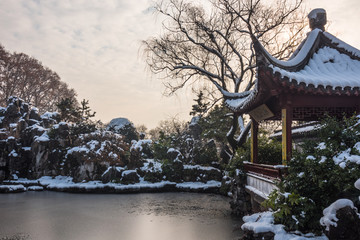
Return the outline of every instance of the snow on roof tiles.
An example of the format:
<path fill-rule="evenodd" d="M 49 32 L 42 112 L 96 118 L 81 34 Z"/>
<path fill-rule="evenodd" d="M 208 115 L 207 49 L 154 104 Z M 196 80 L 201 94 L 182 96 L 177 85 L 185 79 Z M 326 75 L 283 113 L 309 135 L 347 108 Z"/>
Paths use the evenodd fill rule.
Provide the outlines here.
<path fill-rule="evenodd" d="M 255 98 L 257 94 L 258 91 L 256 90 L 258 89 L 257 84 L 257 80 L 256 78 L 255 86 L 252 90 L 248 91 L 249 93 L 250 94 L 242 98 L 239 98 L 225 99 L 225 104 L 230 110 L 235 111 L 236 111 L 243 108 L 252 102 L 250 101 Z"/>
<path fill-rule="evenodd" d="M 298 85 L 302 83 L 307 86 L 312 85 L 316 88 L 322 86 L 325 88 L 335 89 L 339 88 L 344 91 L 346 87 L 352 89 L 360 87 L 360 51 L 344 42 L 332 35 L 319 29 L 313 29 L 308 35 L 291 57 L 286 61 L 279 60 L 274 57 L 258 42 L 257 46 L 259 51 L 267 60 L 266 65 L 272 69 L 274 76 L 277 71 L 283 79 L 286 78 L 290 82 L 296 82 Z M 258 81 L 262 81 L 257 79 L 254 88 L 243 95 L 226 95 L 225 103 L 230 110 L 237 111 L 246 108 L 257 98 L 258 92 Z"/>
<path fill-rule="evenodd" d="M 341 53 L 335 49 L 328 47 L 322 47 L 312 57 L 304 69 L 296 72 L 291 72 L 272 65 L 270 65 L 274 72 L 279 72 L 282 77 L 288 77 L 290 82 L 294 79 L 298 84 L 305 83 L 307 87 L 310 83 L 316 87 L 321 85 L 325 87 L 329 86 L 333 89 L 340 87 L 342 90 L 346 87 L 354 88 L 360 86 L 360 61 L 352 59 L 347 55 Z"/>
<path fill-rule="evenodd" d="M 309 33 L 305 41 L 301 44 L 301 48 L 297 49 L 296 53 L 287 61 L 278 60 L 274 57 L 260 44 L 259 45 L 261 51 L 271 63 L 277 66 L 287 67 L 291 67 L 302 63 L 315 43 L 316 40 L 320 32 L 323 32 L 319 29 L 315 29 Z M 257 79 L 253 90 L 247 91 L 251 94 L 241 97 L 235 98 L 229 98 L 225 100 L 225 103 L 228 108 L 234 111 L 236 111 L 245 107 L 256 97 L 257 93 Z"/>
<path fill-rule="evenodd" d="M 273 70 L 273 74 L 279 72 L 282 78 L 288 78 L 289 83 L 294 81 L 298 84 L 303 83 L 307 86 L 312 85 L 316 88 L 320 86 L 333 89 L 339 88 L 343 90 L 347 87 L 352 89 L 360 86 L 360 50 L 349 45 L 332 35 L 319 29 L 315 29 L 308 33 L 308 36 L 294 53 L 293 56 L 286 61 L 279 60 L 274 57 L 258 42 L 259 50 L 268 61 L 267 65 Z M 256 83 L 253 89 L 249 91 L 244 96 L 232 97 L 227 96 L 225 103 L 231 110 L 237 111 L 246 108 L 256 97 L 258 93 L 258 84 L 256 79 Z M 311 57 L 312 50 L 316 50 L 319 45 L 319 41 L 325 41 L 317 51 Z"/>
<path fill-rule="evenodd" d="M 324 36 L 325 36 L 329 39 L 330 39 L 333 44 L 337 45 L 337 47 L 341 48 L 357 57 L 359 57 L 360 59 L 360 50 L 359 50 L 344 42 L 337 38 L 331 34 L 327 32 L 323 32 Z"/>
<path fill-rule="evenodd" d="M 330 86 L 333 90 L 337 87 L 343 89 L 346 87 L 354 88 L 360 86 L 360 61 L 352 58 L 360 58 L 360 51 L 344 42 L 332 35 L 319 29 L 313 29 L 308 35 L 297 54 L 287 61 L 282 61 L 275 58 L 261 46 L 261 50 L 270 63 L 270 67 L 276 72 L 280 72 L 281 76 L 289 78 L 289 81 L 295 80 L 298 84 L 303 83 L 307 85 L 311 84 L 317 87 L 321 85 L 325 87 Z M 290 70 L 291 67 L 299 65 L 306 60 L 306 58 L 315 46 L 320 33 L 331 42 L 332 46 L 325 45 L 319 49 L 313 54 L 304 68 L 298 71 Z"/>

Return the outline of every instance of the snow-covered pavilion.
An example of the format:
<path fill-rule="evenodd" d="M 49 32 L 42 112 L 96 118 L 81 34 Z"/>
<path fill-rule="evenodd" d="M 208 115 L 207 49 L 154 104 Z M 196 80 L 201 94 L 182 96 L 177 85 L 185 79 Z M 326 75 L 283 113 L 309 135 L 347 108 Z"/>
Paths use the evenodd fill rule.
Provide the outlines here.
<path fill-rule="evenodd" d="M 309 13 L 310 26 L 311 30 L 304 41 L 287 61 L 281 61 L 275 58 L 263 47 L 259 41 L 255 40 L 254 45 L 257 55 L 257 79 L 254 87 L 244 98 L 226 98 L 226 105 L 234 111 L 240 114 L 246 113 L 250 115 L 252 120 L 252 150 L 251 159 L 252 163 L 257 163 L 257 131 L 259 122 L 265 120 L 282 120 L 282 127 L 283 165 L 291 159 L 292 145 L 291 127 L 293 120 L 306 121 L 318 120 L 327 115 L 339 117 L 350 116 L 360 112 L 360 51 L 340 40 L 336 37 L 325 31 L 326 13 L 324 9 L 316 9 Z"/>

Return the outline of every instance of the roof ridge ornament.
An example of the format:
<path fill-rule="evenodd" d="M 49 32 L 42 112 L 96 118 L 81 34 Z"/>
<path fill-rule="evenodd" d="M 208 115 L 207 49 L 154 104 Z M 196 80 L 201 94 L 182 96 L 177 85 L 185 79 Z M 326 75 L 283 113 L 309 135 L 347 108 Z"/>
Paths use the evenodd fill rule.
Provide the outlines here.
<path fill-rule="evenodd" d="M 321 31 L 325 31 L 325 26 L 327 22 L 326 12 L 325 9 L 321 8 L 315 8 L 317 9 L 313 9 L 308 15 L 310 28 L 313 30 L 317 28 L 323 30 Z"/>

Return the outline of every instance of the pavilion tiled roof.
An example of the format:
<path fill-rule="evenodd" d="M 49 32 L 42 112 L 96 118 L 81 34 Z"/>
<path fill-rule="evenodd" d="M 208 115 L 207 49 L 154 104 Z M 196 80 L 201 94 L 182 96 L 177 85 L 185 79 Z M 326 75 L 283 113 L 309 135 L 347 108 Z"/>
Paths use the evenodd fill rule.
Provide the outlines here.
<path fill-rule="evenodd" d="M 254 87 L 245 97 L 239 98 L 228 98 L 224 101 L 231 110 L 241 113 L 247 112 L 263 102 L 276 92 L 279 93 L 283 91 L 290 93 L 296 93 L 316 95 L 351 96 L 360 96 L 360 51 L 328 33 L 317 28 L 308 33 L 307 37 L 290 59 L 286 61 L 282 61 L 275 58 L 261 45 L 259 41 L 255 41 L 255 47 L 257 54 L 257 77 Z"/>

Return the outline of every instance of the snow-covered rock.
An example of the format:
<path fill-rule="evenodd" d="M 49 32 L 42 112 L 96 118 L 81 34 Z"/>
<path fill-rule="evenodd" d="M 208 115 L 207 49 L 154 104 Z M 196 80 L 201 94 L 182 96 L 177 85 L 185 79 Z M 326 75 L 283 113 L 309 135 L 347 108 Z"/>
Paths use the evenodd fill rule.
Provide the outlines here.
<path fill-rule="evenodd" d="M 0 185 L 0 193 L 11 193 L 22 192 L 26 191 L 26 188 L 22 185 Z"/>
<path fill-rule="evenodd" d="M 167 152 L 167 155 L 170 161 L 177 162 L 182 162 L 184 158 L 181 152 L 178 150 L 174 148 L 169 148 Z"/>
<path fill-rule="evenodd" d="M 331 240 L 345 239 L 350 240 L 356 240 L 360 239 L 360 215 L 358 214 L 357 209 L 354 205 L 352 201 L 348 199 L 339 199 L 323 210 L 324 216 L 319 220 L 322 226 L 326 227 L 325 233 L 328 237 Z"/>
<path fill-rule="evenodd" d="M 183 175 L 183 179 L 186 181 L 194 181 L 207 182 L 211 180 L 220 181 L 221 183 L 222 179 L 222 173 L 219 169 L 212 167 L 197 165 L 183 165 L 184 171 Z"/>
<path fill-rule="evenodd" d="M 27 189 L 27 191 L 42 191 L 45 189 L 41 186 L 29 186 Z"/>
<path fill-rule="evenodd" d="M 352 201 L 348 199 L 339 199 L 333 203 L 328 207 L 323 210 L 323 212 L 324 216 L 320 219 L 320 224 L 323 226 L 325 226 L 327 231 L 331 228 L 329 227 L 332 226 L 337 227 L 337 221 L 339 220 L 336 216 L 337 211 L 340 209 L 347 207 L 349 207 L 353 209 L 356 209 Z"/>
<path fill-rule="evenodd" d="M 130 144 L 132 141 L 133 140 L 138 140 L 139 137 L 135 127 L 134 127 L 133 123 L 126 118 L 116 118 L 111 120 L 106 129 L 107 131 L 111 131 L 122 135 L 124 137 L 124 141 Z"/>
<path fill-rule="evenodd" d="M 114 118 L 116 119 L 112 119 L 109 124 L 108 123 L 107 130 L 115 129 L 113 130 L 118 131 L 122 129 L 126 126 L 133 126 L 133 124 L 126 118 Z"/>
<path fill-rule="evenodd" d="M 360 177 L 354 184 L 356 188 L 360 190 Z"/>
<path fill-rule="evenodd" d="M 121 183 L 126 184 L 134 184 L 140 182 L 140 178 L 136 171 L 137 170 L 127 170 L 123 171 L 121 175 L 122 175 L 121 182 Z"/>
<path fill-rule="evenodd" d="M 45 120 L 52 123 L 57 123 L 57 119 L 53 118 L 60 115 L 57 113 L 47 113 L 44 117 L 40 117 L 38 109 L 25 102 L 21 99 L 16 97 L 10 97 L 7 103 L 7 107 L 0 109 L 0 138 L 3 140 L 0 145 L 0 157 L 1 161 L 6 163 L 2 167 L 7 170 L 0 171 L 0 178 L 4 178 L 4 173 L 7 172 L 5 175 L 10 176 L 15 173 L 22 177 L 38 177 L 44 174 L 51 174 L 51 172 L 45 170 L 53 167 L 48 157 L 54 157 L 54 155 L 50 156 L 49 144 L 50 140 Z"/>

